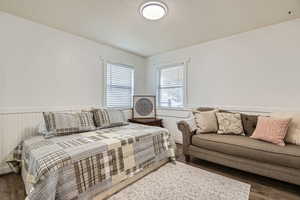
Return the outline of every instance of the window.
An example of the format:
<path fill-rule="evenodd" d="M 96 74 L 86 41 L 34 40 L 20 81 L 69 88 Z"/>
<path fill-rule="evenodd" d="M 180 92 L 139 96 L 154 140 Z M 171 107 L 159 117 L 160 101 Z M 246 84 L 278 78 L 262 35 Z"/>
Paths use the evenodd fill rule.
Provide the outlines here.
<path fill-rule="evenodd" d="M 185 102 L 185 70 L 185 65 L 183 64 L 177 64 L 179 65 L 175 65 L 167 67 L 163 67 L 159 69 L 159 73 L 158 96 L 158 104 L 162 107 L 183 107 Z"/>
<path fill-rule="evenodd" d="M 113 64 L 109 63 L 106 65 L 105 76 L 106 85 L 105 92 L 105 102 L 107 107 L 131 107 L 132 105 L 132 100 L 134 89 L 134 69 L 131 67 L 123 65 L 117 64 Z"/>

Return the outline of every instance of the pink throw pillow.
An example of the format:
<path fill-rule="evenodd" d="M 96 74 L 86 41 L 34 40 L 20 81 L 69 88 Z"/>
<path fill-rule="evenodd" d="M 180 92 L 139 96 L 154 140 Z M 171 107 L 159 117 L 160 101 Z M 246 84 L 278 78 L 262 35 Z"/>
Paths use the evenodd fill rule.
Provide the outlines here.
<path fill-rule="evenodd" d="M 276 144 L 280 146 L 285 146 L 284 139 L 287 133 L 289 123 L 291 119 L 283 119 L 268 117 L 259 116 L 257 125 L 256 129 L 251 137 L 252 138 L 261 140 L 269 142 Z"/>

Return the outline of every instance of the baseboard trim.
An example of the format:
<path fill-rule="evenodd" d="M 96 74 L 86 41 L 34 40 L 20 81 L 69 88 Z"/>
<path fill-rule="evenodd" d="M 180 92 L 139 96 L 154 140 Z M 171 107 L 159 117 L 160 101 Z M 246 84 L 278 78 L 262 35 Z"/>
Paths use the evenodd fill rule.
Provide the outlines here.
<path fill-rule="evenodd" d="M 1 164 L 0 171 L 0 175 L 2 175 L 7 174 L 12 172 L 11 168 L 6 164 L 2 165 Z"/>

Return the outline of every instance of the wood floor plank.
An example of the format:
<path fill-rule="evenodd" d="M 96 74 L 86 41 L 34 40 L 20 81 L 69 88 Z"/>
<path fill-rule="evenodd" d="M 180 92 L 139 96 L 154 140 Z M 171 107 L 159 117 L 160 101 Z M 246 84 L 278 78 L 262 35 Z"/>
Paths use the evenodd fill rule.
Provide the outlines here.
<path fill-rule="evenodd" d="M 20 175 L 14 174 L 6 174 L 8 175 L 4 175 L 0 176 L 0 199 L 3 200 L 24 200 L 26 196 L 25 195 L 25 190 L 23 182 Z"/>

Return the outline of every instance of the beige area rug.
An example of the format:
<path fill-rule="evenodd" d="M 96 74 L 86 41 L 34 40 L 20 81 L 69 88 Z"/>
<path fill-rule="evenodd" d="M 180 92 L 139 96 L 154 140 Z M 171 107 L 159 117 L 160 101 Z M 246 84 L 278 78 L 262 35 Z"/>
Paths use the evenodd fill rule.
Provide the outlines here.
<path fill-rule="evenodd" d="M 110 200 L 249 200 L 250 185 L 219 175 L 190 166 L 180 162 L 175 164 L 169 163 L 138 181 L 122 190 L 108 199 Z"/>

